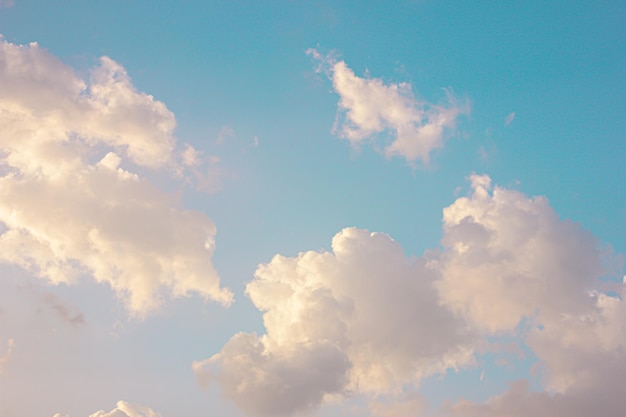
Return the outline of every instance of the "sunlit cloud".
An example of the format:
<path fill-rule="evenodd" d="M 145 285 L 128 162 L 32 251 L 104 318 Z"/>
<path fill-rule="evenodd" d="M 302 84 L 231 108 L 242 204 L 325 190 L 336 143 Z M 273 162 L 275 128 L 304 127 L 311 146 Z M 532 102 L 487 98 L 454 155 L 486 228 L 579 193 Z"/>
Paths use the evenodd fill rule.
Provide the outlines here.
<path fill-rule="evenodd" d="M 344 61 L 338 59 L 333 55 L 323 55 L 313 48 L 306 51 L 318 63 L 318 71 L 326 74 L 332 82 L 335 92 L 339 95 L 338 118 L 334 131 L 340 136 L 356 146 L 366 142 L 384 142 L 384 155 L 389 158 L 399 156 L 410 162 L 420 160 L 425 163 L 429 162 L 430 155 L 434 150 L 443 147 L 445 138 L 455 131 L 458 116 L 469 113 L 469 102 L 455 97 L 451 90 L 446 90 L 446 104 L 434 104 L 416 96 L 411 85 L 407 83 L 385 83 L 382 79 L 357 76 Z M 390 140 L 384 138 L 388 135 Z"/>
<path fill-rule="evenodd" d="M 375 415 L 390 416 L 417 413 L 425 404 L 417 395 L 403 398 L 399 394 L 413 391 L 424 377 L 475 366 L 477 356 L 489 349 L 487 337 L 505 335 L 519 339 L 535 354 L 545 371 L 544 385 L 548 391 L 570 393 L 598 383 L 604 374 L 611 379 L 626 341 L 626 311 L 622 299 L 599 293 L 605 256 L 593 235 L 575 223 L 560 219 L 544 197 L 529 197 L 518 191 L 493 185 L 487 175 L 472 175 L 470 192 L 443 210 L 443 247 L 428 251 L 420 258 L 405 257 L 403 249 L 387 235 L 347 227 L 333 238 L 331 251 L 308 251 L 293 257 L 275 256 L 269 264 L 260 265 L 245 291 L 258 309 L 262 311 L 266 334 L 242 333 L 235 335 L 217 355 L 193 365 L 201 380 L 217 382 L 225 396 L 250 413 L 261 415 L 286 415 L 320 406 L 329 401 L 357 394 L 372 398 L 371 410 Z M 488 406 L 460 403 L 447 410 L 465 417 Z M 543 393 L 538 398 L 554 398 Z"/>
<path fill-rule="evenodd" d="M 193 366 L 201 378 L 217 381 L 226 396 L 251 413 L 265 415 L 288 414 L 320 405 L 324 400 L 338 394 L 361 393 L 374 395 L 401 391 L 404 386 L 418 383 L 422 378 L 451 369 L 459 369 L 472 365 L 474 335 L 466 330 L 465 323 L 439 304 L 433 282 L 436 277 L 427 267 L 424 260 L 406 257 L 401 247 L 387 235 L 349 227 L 333 237 L 332 252 L 304 252 L 293 258 L 276 255 L 269 264 L 259 266 L 254 279 L 245 290 L 255 305 L 264 313 L 265 335 L 241 333 L 233 337 L 219 354 Z"/>
<path fill-rule="evenodd" d="M 149 95 L 136 91 L 123 66 L 104 56 L 91 72 L 88 83 L 76 76 L 72 69 L 34 43 L 21 46 L 2 41 L 0 45 L 0 81 L 4 87 L 0 93 L 0 145 L 2 172 L 0 179 L 0 221 L 5 229 L 0 236 L 0 261 L 20 266 L 52 284 L 73 283 L 87 276 L 110 285 L 132 313 L 141 316 L 160 305 L 163 297 L 195 294 L 228 305 L 232 300 L 232 293 L 219 287 L 219 276 L 211 264 L 216 228 L 203 213 L 180 209 L 177 198 L 163 192 L 141 175 L 142 169 L 180 172 L 180 163 L 174 135 L 175 117 L 164 105 Z M 182 153 L 182 164 L 194 165 L 194 153 L 188 145 Z"/>

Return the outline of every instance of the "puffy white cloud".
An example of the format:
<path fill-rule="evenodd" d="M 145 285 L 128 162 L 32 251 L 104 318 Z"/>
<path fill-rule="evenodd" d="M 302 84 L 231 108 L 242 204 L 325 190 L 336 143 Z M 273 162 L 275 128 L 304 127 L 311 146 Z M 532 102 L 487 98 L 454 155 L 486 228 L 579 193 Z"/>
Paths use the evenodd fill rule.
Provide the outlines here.
<path fill-rule="evenodd" d="M 580 417 L 592 415 L 621 416 L 626 414 L 626 406 L 623 401 L 626 390 L 622 378 L 626 370 L 626 286 L 619 282 L 611 286 L 616 294 L 610 295 L 598 291 L 604 286 L 603 277 L 614 272 L 601 267 L 606 253 L 601 252 L 595 238 L 577 224 L 559 219 L 545 198 L 528 198 L 519 192 L 491 186 L 488 176 L 472 176 L 472 195 L 458 200 L 444 211 L 444 254 L 430 266 L 441 270 L 441 279 L 436 283 L 443 303 L 486 333 L 512 331 L 526 318 L 526 329 L 519 334 L 538 360 L 545 392 L 529 392 L 527 381 L 517 381 L 508 391 L 482 404 L 463 401 L 447 407 L 444 414 L 460 417 L 480 416 L 517 417 L 532 415 L 547 415 L 557 417 Z"/>
<path fill-rule="evenodd" d="M 161 417 L 161 415 L 148 407 L 133 404 L 123 401 L 118 401 L 115 408 L 108 412 L 101 410 L 90 415 L 89 417 Z M 69 417 L 69 416 L 58 413 L 52 417 Z"/>
<path fill-rule="evenodd" d="M 424 376 L 470 365 L 473 360 L 472 352 L 473 335 L 467 331 L 465 325 L 439 304 L 433 282 L 435 275 L 425 267 L 423 260 L 406 257 L 401 247 L 387 235 L 349 227 L 337 234 L 332 241 L 332 252 L 304 252 L 293 258 L 276 255 L 270 263 L 258 267 L 253 281 L 247 285 L 247 293 L 255 305 L 262 310 L 266 334 L 261 335 L 241 333 L 234 336 L 220 352 L 207 360 L 195 363 L 194 368 L 200 377 L 216 380 L 227 397 L 249 412 L 265 415 L 288 414 L 318 405 L 326 398 L 351 393 L 398 393 L 404 386 L 418 383 Z"/>
<path fill-rule="evenodd" d="M 233 337 L 219 354 L 193 365 L 199 377 L 217 381 L 226 397 L 250 412 L 265 415 L 292 414 L 341 396 L 362 394 L 373 397 L 369 411 L 378 416 L 417 414 L 426 406 L 418 396 L 402 398 L 402 391 L 414 389 L 425 376 L 473 365 L 474 355 L 484 351 L 487 337 L 496 336 L 523 343 L 539 360 L 546 392 L 528 393 L 522 382 L 513 386 L 511 391 L 484 404 L 460 402 L 441 411 L 455 416 L 590 415 L 593 408 L 606 411 L 603 415 L 623 415 L 625 410 L 619 401 L 625 393 L 619 382 L 625 370 L 626 308 L 623 299 L 626 294 L 622 283 L 611 286 L 621 297 L 610 296 L 599 291 L 605 284 L 604 254 L 593 235 L 574 222 L 560 219 L 544 197 L 529 197 L 518 191 L 492 185 L 489 176 L 471 175 L 471 192 L 444 209 L 442 248 L 429 251 L 420 258 L 405 257 L 402 248 L 387 235 L 353 228 L 344 229 L 333 238 L 332 251 L 309 251 L 290 258 L 278 255 L 257 269 L 254 280 L 247 285 L 247 294 L 263 314 L 265 335 L 241 333 Z"/>
<path fill-rule="evenodd" d="M 161 417 L 161 415 L 148 407 L 133 404 L 123 401 L 118 401 L 116 408 L 107 413 L 108 412 L 102 411 L 102 410 L 90 415 L 89 417 Z"/>
<path fill-rule="evenodd" d="M 432 150 L 443 147 L 445 136 L 454 130 L 458 116 L 469 112 L 469 104 L 456 99 L 451 92 L 447 91 L 448 105 L 437 105 L 414 96 L 411 85 L 407 83 L 385 84 L 382 79 L 357 77 L 344 61 L 338 61 L 331 56 L 325 57 L 315 50 L 311 49 L 306 52 L 319 62 L 332 81 L 336 93 L 340 96 L 338 122 L 335 128 L 338 133 L 352 144 L 357 145 L 386 131 L 393 139 L 384 147 L 384 153 L 387 157 L 400 156 L 411 162 L 419 159 L 427 163 Z"/>
<path fill-rule="evenodd" d="M 87 82 L 77 77 L 73 70 L 34 43 L 24 46 L 2 41 L 0 45 L 0 118 L 0 222 L 4 227 L 0 236 L 0 261 L 18 265 L 53 283 L 72 283 L 83 276 L 91 275 L 98 281 L 107 283 L 126 301 L 130 312 L 141 315 L 156 307 L 165 293 L 180 296 L 194 293 L 229 305 L 233 294 L 219 286 L 219 277 L 211 263 L 215 231 L 213 223 L 201 213 L 180 209 L 175 198 L 161 191 L 137 173 L 141 168 L 166 169 L 173 173 L 181 169 L 175 149 L 175 117 L 164 105 L 149 95 L 136 91 L 123 67 L 109 58 L 103 56 Z M 193 153 L 188 146 L 183 153 L 183 166 L 192 163 Z"/>
<path fill-rule="evenodd" d="M 563 313 L 575 314 L 586 310 L 593 302 L 589 294 L 603 272 L 596 239 L 577 224 L 566 220 L 561 220 L 544 197 L 529 198 L 520 192 L 499 187 L 492 188 L 489 177 L 473 175 L 471 179 L 472 189 L 470 196 L 459 198 L 443 212 L 443 253 L 428 265 L 442 275 L 436 284 L 442 302 L 478 328 L 490 332 L 511 331 L 525 318 L 541 315 L 541 320 L 557 320 Z"/>

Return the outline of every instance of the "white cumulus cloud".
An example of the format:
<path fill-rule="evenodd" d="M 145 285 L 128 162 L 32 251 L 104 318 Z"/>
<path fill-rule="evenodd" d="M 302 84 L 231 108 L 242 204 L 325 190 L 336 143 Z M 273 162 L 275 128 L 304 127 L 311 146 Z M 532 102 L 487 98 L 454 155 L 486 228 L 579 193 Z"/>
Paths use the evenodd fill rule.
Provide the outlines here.
<path fill-rule="evenodd" d="M 225 396 L 247 411 L 263 415 L 291 415 L 343 396 L 364 395 L 371 398 L 370 411 L 375 415 L 388 416 L 418 413 L 427 406 L 414 391 L 424 377 L 474 365 L 492 336 L 503 337 L 527 347 L 538 360 L 545 392 L 528 393 L 522 382 L 513 385 L 510 391 L 483 404 L 460 401 L 440 411 L 454 416 L 553 415 L 558 417 L 591 415 L 590 410 L 601 409 L 606 416 L 624 415 L 625 408 L 620 401 L 626 391 L 619 382 L 626 370 L 626 308 L 623 301 L 626 291 L 620 282 L 612 286 L 620 297 L 600 292 L 611 272 L 603 266 L 611 255 L 599 246 L 596 238 L 577 223 L 561 219 L 544 197 L 529 197 L 515 190 L 492 185 L 489 176 L 471 175 L 471 191 L 443 210 L 443 245 L 417 258 L 406 257 L 401 247 L 387 235 L 354 228 L 344 229 L 333 238 L 331 251 L 308 251 L 293 257 L 275 256 L 268 264 L 260 265 L 246 292 L 263 315 L 266 332 L 261 335 L 242 333 L 235 335 L 217 355 L 193 365 L 200 378 L 218 383 Z"/>
<path fill-rule="evenodd" d="M 603 272 L 596 239 L 576 223 L 560 219 L 544 197 L 530 198 L 517 191 L 491 185 L 490 177 L 474 175 L 471 178 L 472 190 L 469 196 L 460 198 L 443 211 L 443 254 L 430 265 L 441 273 L 436 285 L 443 303 L 477 327 L 489 332 L 512 331 L 524 318 L 540 315 L 542 320 L 555 319 L 565 313 L 574 314 L 584 311 L 593 302 L 588 294 Z"/>
<path fill-rule="evenodd" d="M 469 112 L 469 104 L 456 99 L 451 92 L 447 91 L 447 105 L 434 104 L 415 96 L 410 83 L 392 83 L 386 84 L 382 79 L 357 77 L 344 61 L 339 61 L 330 56 L 323 56 L 313 48 L 306 52 L 320 63 L 320 70 L 324 69 L 331 80 L 335 91 L 340 96 L 338 120 L 335 131 L 352 144 L 357 145 L 369 140 L 374 140 L 386 132 L 391 138 L 384 148 L 385 157 L 401 156 L 411 163 L 417 160 L 428 162 L 432 151 L 443 146 L 445 137 L 454 131 L 458 116 Z"/>
<path fill-rule="evenodd" d="M 91 70 L 89 82 L 77 77 L 73 70 L 36 44 L 18 45 L 0 41 L 0 159 L 0 222 L 3 226 L 0 242 L 0 261 L 21 266 L 51 283 L 73 283 L 86 275 L 109 284 L 126 303 L 130 313 L 142 315 L 157 306 L 164 295 L 182 296 L 194 293 L 229 305 L 233 294 L 219 286 L 219 277 L 212 265 L 211 258 L 214 248 L 215 225 L 201 213 L 182 209 L 174 197 L 163 192 L 139 174 L 139 169 L 165 169 L 173 173 L 181 166 L 177 160 L 174 116 L 163 103 L 135 89 L 123 67 L 108 57 L 101 58 L 99 65 Z M 188 147 L 184 159 L 190 159 Z"/>
<path fill-rule="evenodd" d="M 401 247 L 387 235 L 354 228 L 346 228 L 332 239 L 332 252 L 304 252 L 293 258 L 278 255 L 269 263 L 258 268 L 255 277 L 246 290 L 253 303 L 262 311 L 266 333 L 261 335 L 242 333 L 235 335 L 219 353 L 207 360 L 195 363 L 194 368 L 200 377 L 216 380 L 227 397 L 249 412 L 264 415 L 284 415 L 317 406 L 326 398 L 349 393 L 379 394 L 400 392 L 404 386 L 418 383 L 422 378 L 448 369 L 469 366 L 473 360 L 472 352 L 473 335 L 467 332 L 465 325 L 439 304 L 433 282 L 435 276 L 425 266 L 423 260 L 406 257 Z"/>
<path fill-rule="evenodd" d="M 472 176 L 472 195 L 458 200 L 444 211 L 444 252 L 434 267 L 441 271 L 441 278 L 437 283 L 442 302 L 485 333 L 512 332 L 525 320 L 525 328 L 519 335 L 537 358 L 545 391 L 530 392 L 527 381 L 517 381 L 504 393 L 481 404 L 462 400 L 445 408 L 444 414 L 457 417 L 546 415 L 557 417 L 583 417 L 593 415 L 614 417 L 626 415 L 624 376 L 626 369 L 626 285 L 615 282 L 612 288 L 616 294 L 611 295 L 599 291 L 607 284 L 602 280 L 616 272 L 603 268 L 603 261 L 610 255 L 600 249 L 595 238 L 576 223 L 559 219 L 545 198 L 528 198 L 519 192 L 491 186 L 487 176 Z"/>

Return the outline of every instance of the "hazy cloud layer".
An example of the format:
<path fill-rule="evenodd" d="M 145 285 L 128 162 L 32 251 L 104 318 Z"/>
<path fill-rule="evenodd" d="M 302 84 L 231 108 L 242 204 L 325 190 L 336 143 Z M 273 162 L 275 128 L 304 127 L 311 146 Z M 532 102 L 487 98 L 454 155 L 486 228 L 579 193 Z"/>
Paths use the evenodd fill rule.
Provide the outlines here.
<path fill-rule="evenodd" d="M 401 247 L 388 236 L 354 228 L 344 229 L 333 238 L 332 252 L 305 252 L 291 258 L 278 255 L 269 263 L 258 267 L 254 280 L 247 286 L 247 294 L 263 314 L 266 333 L 262 335 L 240 333 L 232 338 L 220 353 L 193 366 L 201 378 L 217 381 L 225 395 L 247 411 L 261 415 L 289 414 L 321 404 L 326 398 L 363 394 L 374 396 L 369 410 L 375 415 L 390 416 L 422 410 L 424 404 L 417 396 L 393 397 L 404 389 L 412 389 L 426 376 L 472 365 L 484 336 L 505 335 L 521 339 L 539 360 L 547 393 L 527 393 L 519 383 L 511 391 L 482 405 L 460 402 L 444 411 L 459 416 L 488 415 L 524 416 L 499 412 L 516 409 L 514 401 L 528 402 L 527 414 L 565 416 L 570 408 L 562 398 L 576 397 L 580 416 L 595 406 L 603 406 L 608 415 L 619 415 L 615 410 L 625 410 L 616 402 L 623 390 L 617 382 L 623 371 L 626 313 L 622 299 L 597 292 L 607 271 L 602 266 L 603 255 L 594 237 L 575 223 L 560 219 L 544 197 L 530 198 L 517 191 L 491 185 L 489 176 L 471 175 L 471 192 L 444 209 L 442 248 L 427 252 L 422 258 L 406 258 Z M 610 403 L 596 400 L 600 394 L 608 396 Z"/>
<path fill-rule="evenodd" d="M 156 307 L 164 294 L 179 296 L 194 293 L 227 304 L 233 299 L 231 293 L 219 287 L 219 278 L 211 263 L 215 231 L 213 223 L 201 213 L 180 209 L 176 199 L 158 189 L 138 174 L 140 168 L 166 169 L 173 174 L 181 170 L 189 156 L 180 158 L 175 151 L 175 117 L 163 104 L 149 95 L 136 91 L 123 67 L 107 57 L 101 58 L 98 66 L 91 70 L 89 83 L 78 78 L 70 68 L 34 43 L 22 47 L 2 40 L 0 44 L 0 133 L 0 222 L 3 226 L 0 242 L 0 261 L 18 265 L 53 283 L 73 283 L 85 275 L 107 283 L 126 301 L 129 311 L 140 315 Z M 188 146 L 184 152 L 193 153 Z"/>
<path fill-rule="evenodd" d="M 450 91 L 446 91 L 448 104 L 434 104 L 415 96 L 410 83 L 385 83 L 382 79 L 357 77 L 344 61 L 339 61 L 331 56 L 324 56 L 314 49 L 306 51 L 320 64 L 319 70 L 325 72 L 332 81 L 335 92 L 340 96 L 338 118 L 335 130 L 340 136 L 348 140 L 355 146 L 367 141 L 372 141 L 386 134 L 392 138 L 385 142 L 384 153 L 387 157 L 400 156 L 411 162 L 418 160 L 428 162 L 431 151 L 443 147 L 445 136 L 454 131 L 458 116 L 469 112 L 469 103 L 458 101 Z"/>

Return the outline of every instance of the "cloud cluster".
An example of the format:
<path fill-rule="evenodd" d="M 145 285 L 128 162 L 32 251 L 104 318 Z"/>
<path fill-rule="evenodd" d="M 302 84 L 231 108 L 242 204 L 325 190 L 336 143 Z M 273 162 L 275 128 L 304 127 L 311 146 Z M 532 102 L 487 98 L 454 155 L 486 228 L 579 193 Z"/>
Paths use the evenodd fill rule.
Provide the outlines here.
<path fill-rule="evenodd" d="M 99 282 L 106 282 L 125 300 L 130 312 L 141 315 L 156 307 L 165 293 L 180 296 L 192 293 L 227 304 L 232 301 L 232 293 L 219 287 L 219 277 L 212 265 L 215 229 L 213 223 L 201 213 L 180 209 L 176 199 L 160 190 L 139 174 L 141 169 L 180 170 L 173 132 L 175 125 L 174 115 L 161 102 L 135 89 L 123 67 L 106 56 L 91 71 L 88 83 L 75 75 L 72 69 L 34 43 L 22 46 L 0 41 L 0 48 L 0 168 L 0 262 L 18 265 L 53 283 L 72 283 L 84 276 L 91 276 Z"/>
<path fill-rule="evenodd" d="M 161 415 L 148 407 L 133 404 L 123 401 L 118 401 L 115 408 L 109 412 L 102 410 L 95 412 L 88 417 L 161 417 Z M 70 417 L 68 416 L 57 413 L 52 417 Z"/>
<path fill-rule="evenodd" d="M 595 238 L 577 224 L 560 220 L 544 198 L 528 199 L 519 192 L 495 187 L 491 193 L 489 177 L 473 176 L 473 196 L 458 200 L 444 211 L 445 251 L 434 266 L 442 272 L 437 285 L 442 302 L 485 334 L 512 332 L 525 321 L 528 329 L 520 335 L 539 361 L 545 392 L 529 392 L 526 380 L 512 383 L 509 391 L 482 404 L 464 401 L 447 407 L 446 414 L 457 417 L 484 416 L 520 417 L 530 415 L 581 417 L 591 415 L 618 416 L 626 414 L 623 398 L 626 392 L 622 382 L 626 364 L 626 287 L 623 282 L 614 282 L 608 294 L 600 291 L 606 284 L 602 278 L 616 273 L 603 267 L 602 260 L 608 255 L 601 251 Z"/>
<path fill-rule="evenodd" d="M 420 378 L 452 368 L 460 368 L 471 364 L 473 336 L 462 322 L 438 303 L 433 281 L 436 277 L 426 266 L 424 260 L 406 257 L 400 245 L 387 235 L 349 227 L 337 234 L 332 240 L 332 252 L 307 251 L 292 259 L 278 255 L 269 263 L 260 266 L 246 290 L 253 303 L 264 312 L 265 335 L 241 333 L 233 337 L 220 353 L 205 361 L 195 364 L 195 369 L 201 376 L 216 379 L 227 397 L 251 412 L 266 415 L 288 414 L 320 404 L 323 399 L 341 394 L 399 392 L 405 384 L 419 383 Z"/>
<path fill-rule="evenodd" d="M 401 247 L 387 235 L 354 228 L 344 229 L 333 238 L 331 251 L 308 251 L 291 258 L 278 255 L 257 269 L 254 280 L 247 285 L 247 294 L 263 315 L 266 334 L 236 334 L 218 354 L 193 366 L 201 378 L 217 381 L 224 395 L 249 412 L 261 415 L 288 415 L 320 405 L 326 399 L 361 394 L 391 398 L 417 386 L 423 377 L 473 365 L 485 337 L 502 334 L 521 338 L 544 366 L 546 389 L 586 401 L 581 392 L 603 394 L 617 400 L 622 389 L 605 385 L 617 382 L 622 368 L 626 325 L 623 301 L 596 291 L 605 272 L 597 240 L 577 224 L 559 218 L 544 197 L 530 198 L 515 190 L 492 186 L 488 176 L 472 175 L 470 193 L 444 209 L 442 246 L 417 258 L 406 257 Z M 502 415 L 500 405 L 519 398 L 560 399 L 548 393 L 528 394 L 516 384 L 512 392 L 483 405 L 460 403 L 446 410 L 457 416 L 473 416 L 493 407 L 493 415 Z M 419 397 L 409 397 L 394 404 L 374 399 L 370 410 L 376 415 L 397 415 L 405 410 L 419 410 L 424 406 Z M 569 415 L 551 413 L 548 407 L 532 415 Z"/>
<path fill-rule="evenodd" d="M 456 99 L 451 92 L 447 91 L 447 105 L 437 105 L 414 96 L 411 85 L 407 83 L 384 83 L 382 79 L 357 77 L 344 61 L 339 61 L 330 56 L 323 56 L 313 48 L 306 52 L 320 63 L 319 71 L 324 70 L 332 81 L 335 92 L 339 95 L 339 120 L 334 130 L 353 145 L 358 145 L 383 133 L 388 133 L 391 139 L 384 149 L 385 157 L 401 156 L 411 163 L 417 160 L 428 162 L 431 151 L 442 147 L 447 134 L 454 131 L 458 116 L 469 112 L 469 104 Z"/>

